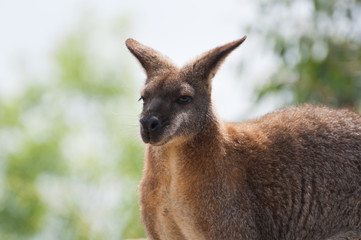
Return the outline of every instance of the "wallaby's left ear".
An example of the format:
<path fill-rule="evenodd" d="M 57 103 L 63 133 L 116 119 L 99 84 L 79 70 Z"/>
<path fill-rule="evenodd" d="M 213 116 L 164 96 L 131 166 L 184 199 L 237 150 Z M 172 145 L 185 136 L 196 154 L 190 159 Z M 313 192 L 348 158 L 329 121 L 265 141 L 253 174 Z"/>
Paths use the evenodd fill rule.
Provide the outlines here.
<path fill-rule="evenodd" d="M 188 65 L 192 65 L 193 70 L 193 74 L 198 78 L 211 80 L 216 73 L 218 69 L 225 59 L 229 54 L 246 40 L 246 35 L 244 37 L 240 39 L 224 45 L 211 50 L 205 53 L 200 56 L 195 60 Z"/>

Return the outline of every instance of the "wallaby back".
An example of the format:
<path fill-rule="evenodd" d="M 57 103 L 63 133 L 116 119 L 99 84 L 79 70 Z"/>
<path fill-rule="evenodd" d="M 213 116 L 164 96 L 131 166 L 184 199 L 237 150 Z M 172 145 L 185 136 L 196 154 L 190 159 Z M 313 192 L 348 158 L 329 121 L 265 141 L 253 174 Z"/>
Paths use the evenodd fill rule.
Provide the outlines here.
<path fill-rule="evenodd" d="M 171 61 L 154 50 L 131 39 L 127 40 L 126 45 L 142 65 L 148 75 L 141 97 L 144 103 L 140 120 L 142 138 L 147 145 L 143 178 L 139 187 L 141 212 L 148 239 L 324 239 L 361 239 L 361 116 L 348 110 L 336 110 L 326 107 L 306 105 L 286 108 L 266 115 L 257 119 L 241 123 L 226 123 L 218 118 L 212 106 L 211 97 L 211 80 L 226 56 L 244 41 L 246 37 L 211 50 L 181 68 L 174 65 Z"/>

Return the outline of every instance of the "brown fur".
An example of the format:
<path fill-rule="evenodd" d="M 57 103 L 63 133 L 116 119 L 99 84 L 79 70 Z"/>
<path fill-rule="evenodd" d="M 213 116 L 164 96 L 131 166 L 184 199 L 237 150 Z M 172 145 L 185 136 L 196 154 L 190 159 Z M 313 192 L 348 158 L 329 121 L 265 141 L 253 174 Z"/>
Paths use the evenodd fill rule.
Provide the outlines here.
<path fill-rule="evenodd" d="M 211 80 L 226 56 L 244 41 L 245 37 L 239 40 L 214 49 L 204 54 L 180 69 L 156 51 L 133 40 L 127 40 L 127 46 L 140 62 L 146 71 L 148 77 L 142 93 L 144 104 L 141 120 L 141 134 L 147 145 L 143 178 L 139 187 L 142 219 L 149 239 L 334 239 L 361 239 L 361 116 L 348 110 L 335 110 L 325 107 L 306 105 L 298 107 L 290 107 L 266 115 L 258 119 L 241 123 L 227 123 L 217 117 L 211 103 Z"/>

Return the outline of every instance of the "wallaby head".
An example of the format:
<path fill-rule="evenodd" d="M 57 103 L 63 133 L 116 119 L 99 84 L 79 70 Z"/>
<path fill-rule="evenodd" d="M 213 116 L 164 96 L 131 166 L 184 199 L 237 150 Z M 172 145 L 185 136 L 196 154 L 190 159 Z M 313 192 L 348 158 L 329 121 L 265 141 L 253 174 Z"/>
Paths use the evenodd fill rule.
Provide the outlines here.
<path fill-rule="evenodd" d="M 141 129 L 141 135 L 144 142 L 154 145 L 162 145 L 175 140 L 182 140 L 187 139 L 199 133 L 208 121 L 212 120 L 213 116 L 211 100 L 211 80 L 226 57 L 232 51 L 245 41 L 246 35 L 243 38 L 213 49 L 203 54 L 180 69 L 169 59 L 153 49 L 143 45 L 132 39 L 126 40 L 126 45 L 133 55 L 138 59 L 145 71 L 147 76 L 144 88 L 141 93 L 141 100 L 143 100 L 143 110 L 140 117 Z"/>

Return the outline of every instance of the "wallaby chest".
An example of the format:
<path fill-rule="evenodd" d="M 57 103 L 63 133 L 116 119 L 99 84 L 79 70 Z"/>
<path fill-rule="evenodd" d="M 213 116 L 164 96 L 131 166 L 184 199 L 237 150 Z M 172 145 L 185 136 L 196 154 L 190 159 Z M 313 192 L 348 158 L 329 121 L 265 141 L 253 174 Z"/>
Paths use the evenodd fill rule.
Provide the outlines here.
<path fill-rule="evenodd" d="M 223 155 L 221 149 L 215 149 L 208 153 L 212 155 L 200 159 L 196 150 L 187 152 L 187 154 L 180 155 L 173 152 L 147 156 L 146 161 L 148 161 L 140 188 L 141 194 L 142 218 L 148 230 L 151 229 L 162 237 L 159 239 L 237 239 L 241 236 L 254 239 L 256 235 L 253 231 L 254 225 L 251 207 L 244 207 L 250 204 L 245 191 L 239 178 L 243 175 L 244 170 L 233 164 L 224 164 L 224 160 L 230 156 Z M 223 228 L 229 228 L 233 231 L 222 231 Z M 243 230 L 251 228 L 249 232 Z M 154 237 L 150 239 L 158 239 Z"/>
<path fill-rule="evenodd" d="M 194 193 L 190 186 L 196 187 L 191 178 L 188 177 L 187 174 L 181 171 L 178 162 L 180 156 L 170 149 L 169 151 L 160 153 L 150 153 L 147 160 L 154 162 L 146 170 L 140 185 L 141 198 L 142 212 L 142 218 L 146 225 L 150 224 L 153 229 L 165 239 L 205 239 L 202 235 L 197 227 L 196 216 L 195 217 L 196 208 L 201 207 L 196 204 Z"/>

